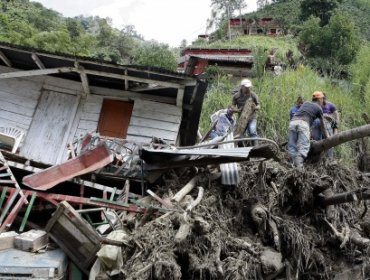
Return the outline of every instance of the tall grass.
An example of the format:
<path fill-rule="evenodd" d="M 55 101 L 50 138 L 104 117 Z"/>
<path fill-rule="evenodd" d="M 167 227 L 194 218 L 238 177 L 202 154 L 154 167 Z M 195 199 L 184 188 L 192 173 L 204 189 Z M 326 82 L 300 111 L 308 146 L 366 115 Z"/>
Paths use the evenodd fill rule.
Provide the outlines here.
<path fill-rule="evenodd" d="M 326 93 L 329 101 L 335 104 L 341 115 L 341 121 L 339 130 L 346 130 L 364 124 L 361 118 L 361 113 L 368 111 L 369 105 L 363 102 L 358 94 L 353 94 L 350 90 L 351 88 L 337 83 L 333 83 L 330 77 L 319 77 L 316 72 L 306 67 L 301 66 L 296 70 L 287 70 L 277 77 L 269 73 L 262 76 L 262 78 L 253 80 L 254 87 L 253 90 L 259 97 L 261 104 L 261 109 L 258 114 L 258 132 L 259 136 L 268 138 L 280 143 L 287 141 L 287 135 L 289 120 L 289 112 L 299 95 L 303 96 L 305 100 L 311 100 L 311 96 L 314 91 L 319 90 Z M 220 77 L 217 83 L 212 85 L 210 89 L 202 111 L 200 127 L 202 132 L 206 131 L 210 125 L 210 115 L 219 109 L 226 108 L 231 102 L 232 98 L 231 91 L 238 85 L 233 83 L 226 77 Z M 335 148 L 335 153 L 338 158 L 342 158 L 347 164 L 354 164 L 353 149 L 353 143 L 348 143 Z"/>

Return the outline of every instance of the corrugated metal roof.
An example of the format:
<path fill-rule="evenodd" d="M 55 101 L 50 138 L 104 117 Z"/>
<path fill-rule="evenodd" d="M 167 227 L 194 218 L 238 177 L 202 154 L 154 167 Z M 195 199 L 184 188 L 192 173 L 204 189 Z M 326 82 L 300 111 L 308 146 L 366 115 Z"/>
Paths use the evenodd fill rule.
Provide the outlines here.
<path fill-rule="evenodd" d="M 12 51 L 18 56 L 34 53 L 38 55 L 43 59 L 42 62 L 46 64 L 48 63 L 47 58 L 50 62 L 50 64 L 58 60 L 60 61 L 64 61 L 64 64 L 68 63 L 72 63 L 71 67 L 75 61 L 79 61 L 81 63 L 92 65 L 97 65 L 100 67 L 107 67 L 103 70 L 109 69 L 129 69 L 143 71 L 152 71 L 158 74 L 169 75 L 177 77 L 180 79 L 183 78 L 188 78 L 193 77 L 185 74 L 172 71 L 159 67 L 154 66 L 136 65 L 131 64 L 127 65 L 120 64 L 113 62 L 92 57 L 85 56 L 81 56 L 58 52 L 52 52 L 26 46 L 23 46 L 0 41 L 0 50 L 5 52 Z M 30 63 L 29 67 L 31 70 L 35 66 L 33 61 L 29 59 Z M 50 65 L 50 67 L 55 67 L 54 65 Z M 49 65 L 45 65 L 47 69 Z M 1 66 L 3 64 L 0 60 Z"/>

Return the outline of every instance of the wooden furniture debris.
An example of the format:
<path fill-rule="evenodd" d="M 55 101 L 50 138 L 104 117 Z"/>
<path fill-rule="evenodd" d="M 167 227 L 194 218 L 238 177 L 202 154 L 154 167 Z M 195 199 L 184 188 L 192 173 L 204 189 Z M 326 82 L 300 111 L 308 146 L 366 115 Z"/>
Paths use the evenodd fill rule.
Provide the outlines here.
<path fill-rule="evenodd" d="M 105 166 L 113 161 L 113 157 L 106 145 L 103 141 L 96 148 L 87 151 L 78 156 L 63 163 L 53 166 L 42 171 L 38 173 L 32 174 L 24 177 L 22 183 L 34 189 L 41 190 L 46 190 L 51 188 L 59 183 L 66 181 L 74 177 L 94 171 Z"/>
<path fill-rule="evenodd" d="M 49 221 L 46 227 L 48 234 L 80 269 L 84 273 L 88 275 L 91 266 L 95 260 L 96 254 L 101 249 L 101 240 L 98 235 L 88 223 L 84 220 L 81 217 L 78 213 L 70 204 L 64 201 L 59 204 L 57 209 L 53 216 Z"/>
<path fill-rule="evenodd" d="M 14 242 L 15 248 L 16 248 L 23 251 L 35 252 L 45 247 L 48 243 L 48 237 L 46 232 L 42 230 L 37 230 L 33 229 L 31 230 L 23 233 L 16 236 Z"/>

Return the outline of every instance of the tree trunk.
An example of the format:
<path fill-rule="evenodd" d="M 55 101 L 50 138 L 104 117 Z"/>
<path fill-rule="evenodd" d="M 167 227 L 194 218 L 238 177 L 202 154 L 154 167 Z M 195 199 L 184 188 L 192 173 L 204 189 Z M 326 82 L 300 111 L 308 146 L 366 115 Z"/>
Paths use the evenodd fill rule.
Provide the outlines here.
<path fill-rule="evenodd" d="M 365 188 L 366 189 L 358 189 L 353 191 L 337 194 L 327 197 L 321 197 L 320 204 L 323 206 L 335 205 L 345 203 L 361 200 L 369 200 L 370 198 L 370 194 L 369 189 Z"/>
<path fill-rule="evenodd" d="M 326 139 L 320 140 L 313 143 L 312 143 L 310 151 L 311 156 L 312 155 L 316 155 L 320 153 L 333 147 L 337 146 L 346 142 L 365 137 L 370 136 L 370 124 L 366 125 L 365 125 L 345 131 L 339 133 Z"/>

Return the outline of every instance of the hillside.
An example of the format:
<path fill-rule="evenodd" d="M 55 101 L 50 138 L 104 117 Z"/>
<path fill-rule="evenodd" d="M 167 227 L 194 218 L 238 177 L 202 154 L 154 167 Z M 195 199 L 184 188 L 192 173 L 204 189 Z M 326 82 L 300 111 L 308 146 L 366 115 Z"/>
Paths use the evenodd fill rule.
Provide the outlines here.
<path fill-rule="evenodd" d="M 25 0 L 16 0 L 12 1 L 0 1 L 0 41 L 18 45 L 36 48 L 52 52 L 58 52 L 83 56 L 89 56 L 110 61 L 124 63 L 128 62 L 134 51 L 142 40 L 141 36 L 137 34 L 133 26 L 126 26 L 121 30 L 112 28 L 108 19 L 97 17 L 85 17 L 81 16 L 73 18 L 66 18 L 57 12 L 53 10 L 45 8 L 42 4 Z"/>

